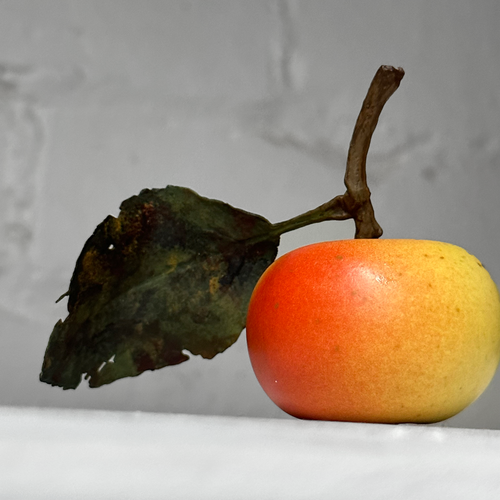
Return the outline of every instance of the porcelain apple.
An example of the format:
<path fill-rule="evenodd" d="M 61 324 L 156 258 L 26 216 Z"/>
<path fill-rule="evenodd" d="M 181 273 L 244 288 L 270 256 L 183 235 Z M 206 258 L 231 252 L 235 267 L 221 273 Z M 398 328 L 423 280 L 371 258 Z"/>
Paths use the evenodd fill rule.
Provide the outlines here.
<path fill-rule="evenodd" d="M 250 301 L 247 319 L 247 338 L 249 354 L 254 371 L 264 391 L 284 411 L 299 418 L 312 419 L 392 423 L 408 422 L 425 423 L 441 421 L 455 415 L 474 401 L 485 389 L 491 380 L 500 361 L 500 301 L 497 287 L 480 261 L 460 247 L 441 242 L 420 240 L 356 239 L 320 243 L 302 247 L 279 258 L 264 273 L 256 286 Z"/>

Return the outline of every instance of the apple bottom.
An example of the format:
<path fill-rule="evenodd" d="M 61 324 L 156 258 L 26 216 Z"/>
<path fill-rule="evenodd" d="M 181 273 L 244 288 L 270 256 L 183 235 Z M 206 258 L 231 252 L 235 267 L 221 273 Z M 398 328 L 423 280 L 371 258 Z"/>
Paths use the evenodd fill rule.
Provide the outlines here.
<path fill-rule="evenodd" d="M 497 361 L 484 355 L 483 362 L 478 364 L 473 378 L 470 374 L 470 364 L 454 351 L 450 351 L 445 341 L 433 339 L 437 347 L 433 349 L 423 348 L 416 354 L 414 342 L 404 346 L 398 337 L 385 334 L 378 342 L 368 341 L 347 342 L 341 345 L 334 341 L 311 350 L 311 345 L 304 336 L 304 344 L 298 342 L 278 349 L 274 352 L 267 349 L 264 353 L 251 348 L 251 362 L 259 383 L 273 402 L 287 413 L 297 418 L 346 421 L 389 423 L 430 423 L 444 420 L 458 413 L 479 397 L 494 376 Z"/>
<path fill-rule="evenodd" d="M 483 370 L 480 383 L 471 383 L 462 374 L 463 384 L 457 389 L 457 371 L 451 372 L 442 371 L 438 374 L 427 370 L 421 365 L 394 358 L 388 363 L 381 359 L 379 363 L 364 364 L 358 357 L 355 363 L 339 361 L 334 368 L 327 366 L 336 355 L 329 356 L 327 349 L 323 353 L 326 359 L 322 368 L 318 370 L 320 363 L 308 364 L 307 357 L 295 356 L 296 361 L 293 365 L 283 364 L 280 369 L 273 368 L 267 361 L 254 352 L 251 357 L 252 366 L 260 384 L 270 399 L 285 412 L 297 418 L 305 419 L 385 423 L 434 423 L 450 418 L 472 403 L 486 388 L 495 372 L 491 364 L 488 372 Z"/>

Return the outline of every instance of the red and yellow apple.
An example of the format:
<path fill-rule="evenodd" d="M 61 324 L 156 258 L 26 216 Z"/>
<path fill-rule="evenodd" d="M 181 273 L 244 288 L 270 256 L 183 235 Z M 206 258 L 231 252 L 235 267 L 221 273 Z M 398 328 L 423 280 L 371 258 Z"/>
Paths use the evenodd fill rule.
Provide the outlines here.
<path fill-rule="evenodd" d="M 264 273 L 255 288 L 250 301 L 247 319 L 247 339 L 250 358 L 257 379 L 268 396 L 284 411 L 299 418 L 312 419 L 391 423 L 409 422 L 424 423 L 441 421 L 455 415 L 474 401 L 485 389 L 493 377 L 500 359 L 500 301 L 497 287 L 479 260 L 459 247 L 441 242 L 420 240 L 360 239 L 319 243 L 299 248 L 277 259 Z"/>

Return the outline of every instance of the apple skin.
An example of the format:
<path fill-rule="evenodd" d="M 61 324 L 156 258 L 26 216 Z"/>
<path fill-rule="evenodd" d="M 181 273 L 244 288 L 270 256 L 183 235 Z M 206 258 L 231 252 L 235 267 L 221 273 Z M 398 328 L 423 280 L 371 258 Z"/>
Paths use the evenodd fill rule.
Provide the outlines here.
<path fill-rule="evenodd" d="M 305 419 L 395 423 L 428 423 L 441 421 L 458 413 L 478 398 L 491 381 L 500 360 L 500 301 L 497 287 L 481 263 L 462 248 L 443 242 L 421 240 L 359 239 L 312 244 L 295 250 L 277 259 L 264 273 L 255 288 L 249 304 L 247 320 L 247 343 L 253 369 L 260 384 L 272 401 L 292 416 Z"/>

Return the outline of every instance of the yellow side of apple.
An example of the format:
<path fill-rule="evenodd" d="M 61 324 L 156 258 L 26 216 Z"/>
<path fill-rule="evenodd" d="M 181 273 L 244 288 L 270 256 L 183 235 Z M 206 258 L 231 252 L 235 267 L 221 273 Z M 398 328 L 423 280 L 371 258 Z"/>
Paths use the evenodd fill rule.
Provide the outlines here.
<path fill-rule="evenodd" d="M 256 376 L 269 397 L 285 411 L 300 418 L 373 422 L 436 422 L 453 416 L 471 403 L 484 391 L 496 371 L 500 358 L 500 301 L 497 287 L 479 260 L 460 247 L 436 241 L 379 239 L 332 241 L 302 247 L 283 256 L 267 269 L 254 290 L 247 320 L 247 336 L 250 356 Z"/>
<path fill-rule="evenodd" d="M 422 400 L 421 414 L 414 420 L 437 421 L 451 417 L 461 411 L 479 397 L 489 384 L 494 375 L 500 360 L 500 302 L 497 287 L 480 261 L 460 247 L 440 242 L 414 242 L 402 240 L 399 244 L 402 258 L 409 267 L 407 276 L 393 276 L 406 297 L 400 306 L 408 309 L 402 313 L 392 312 L 401 322 L 398 327 L 406 331 L 405 356 L 397 356 L 398 371 L 404 374 L 409 407 L 418 408 Z M 389 281 L 392 276 L 387 276 L 387 287 L 391 286 Z M 423 384 L 416 388 L 415 383 L 419 381 Z M 405 268 L 400 260 L 401 272 Z M 392 348 L 399 349 L 396 343 Z M 412 359 L 418 360 L 415 364 Z"/>

